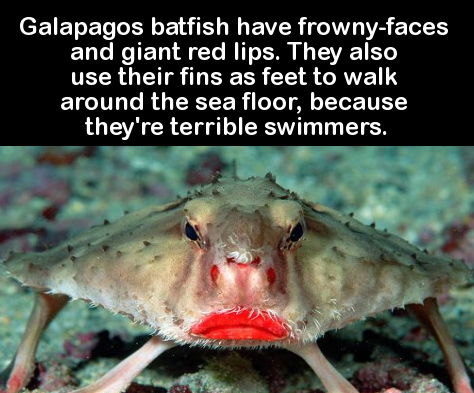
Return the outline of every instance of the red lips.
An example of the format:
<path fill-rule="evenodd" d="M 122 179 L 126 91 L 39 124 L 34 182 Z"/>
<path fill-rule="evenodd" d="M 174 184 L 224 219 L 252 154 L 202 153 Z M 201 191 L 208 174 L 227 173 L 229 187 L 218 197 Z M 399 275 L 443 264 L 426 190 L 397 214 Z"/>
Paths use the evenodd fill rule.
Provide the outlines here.
<path fill-rule="evenodd" d="M 240 310 L 227 313 L 214 313 L 206 317 L 192 327 L 190 333 L 193 335 L 210 339 L 233 340 L 253 340 L 274 341 L 281 340 L 287 337 L 289 333 L 281 319 L 264 311 L 258 314 L 249 310 Z"/>

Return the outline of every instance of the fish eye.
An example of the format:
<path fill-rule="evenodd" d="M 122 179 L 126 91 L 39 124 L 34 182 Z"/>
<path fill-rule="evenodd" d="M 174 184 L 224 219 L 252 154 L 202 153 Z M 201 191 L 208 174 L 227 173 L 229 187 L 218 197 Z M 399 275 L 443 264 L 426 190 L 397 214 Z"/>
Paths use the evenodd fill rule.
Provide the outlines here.
<path fill-rule="evenodd" d="M 194 228 L 188 221 L 185 226 L 185 231 L 184 229 L 185 234 L 189 240 L 194 241 L 195 241 L 199 240 L 199 236 L 195 228 Z"/>
<path fill-rule="evenodd" d="M 298 223 L 293 229 L 290 235 L 289 240 L 292 242 L 296 242 L 301 239 L 304 233 L 303 225 L 300 223 Z"/>

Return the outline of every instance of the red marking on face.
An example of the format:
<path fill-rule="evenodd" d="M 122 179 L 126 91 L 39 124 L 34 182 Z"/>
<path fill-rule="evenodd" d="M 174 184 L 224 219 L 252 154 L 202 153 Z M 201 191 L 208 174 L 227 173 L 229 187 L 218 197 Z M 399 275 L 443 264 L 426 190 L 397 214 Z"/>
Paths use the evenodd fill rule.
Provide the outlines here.
<path fill-rule="evenodd" d="M 214 313 L 204 318 L 190 329 L 190 333 L 193 335 L 210 339 L 231 340 L 249 340 L 276 341 L 284 339 L 288 337 L 289 333 L 281 319 L 275 316 L 270 316 L 267 311 L 263 311 L 258 314 L 249 310 L 245 310 L 228 313 Z"/>
<path fill-rule="evenodd" d="M 276 281 L 276 274 L 274 269 L 273 268 L 269 268 L 267 272 L 267 278 L 269 283 L 272 284 Z"/>
<path fill-rule="evenodd" d="M 260 262 L 260 257 L 257 256 L 251 263 L 251 264 L 256 265 L 258 265 Z"/>
<path fill-rule="evenodd" d="M 216 282 L 220 272 L 219 273 L 219 268 L 215 265 L 214 264 L 211 270 L 211 277 L 214 282 Z"/>

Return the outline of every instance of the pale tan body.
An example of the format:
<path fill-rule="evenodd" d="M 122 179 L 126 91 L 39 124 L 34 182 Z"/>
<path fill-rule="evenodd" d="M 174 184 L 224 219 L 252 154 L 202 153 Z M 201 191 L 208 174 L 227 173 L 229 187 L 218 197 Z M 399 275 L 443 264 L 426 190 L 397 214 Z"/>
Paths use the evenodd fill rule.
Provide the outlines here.
<path fill-rule="evenodd" d="M 28 380 L 40 334 L 68 298 L 85 300 L 130 317 L 155 329 L 157 334 L 146 346 L 96 384 L 80 392 L 119 392 L 154 358 L 173 345 L 187 343 L 216 347 L 280 345 L 302 356 L 321 378 L 329 392 L 355 392 L 354 388 L 333 369 L 318 349 L 316 340 L 324 333 L 388 309 L 409 306 L 433 333 L 442 346 L 457 393 L 473 393 L 464 366 L 440 318 L 433 298 L 453 286 L 467 283 L 469 274 L 464 262 L 426 254 L 397 237 L 364 225 L 350 217 L 323 206 L 307 203 L 278 185 L 269 177 L 244 180 L 230 179 L 217 180 L 186 198 L 165 206 L 151 207 L 126 216 L 114 223 L 94 228 L 62 245 L 38 254 L 14 255 L 5 262 L 6 271 L 22 283 L 48 295 L 41 295 L 22 344 L 9 372 L 4 374 L 5 386 L 0 392 L 16 393 Z M 289 336 L 279 341 L 249 340 L 213 340 L 192 335 L 189 329 L 211 312 L 232 313 L 240 309 L 268 311 L 285 321 Z M 294 243 L 288 239 L 298 222 L 305 226 L 303 236 Z M 196 228 L 200 239 L 192 241 L 184 235 L 186 222 Z M 228 260 L 250 265 L 244 271 Z M 258 257 L 258 266 L 249 264 Z M 214 267 L 219 274 L 210 274 Z"/>

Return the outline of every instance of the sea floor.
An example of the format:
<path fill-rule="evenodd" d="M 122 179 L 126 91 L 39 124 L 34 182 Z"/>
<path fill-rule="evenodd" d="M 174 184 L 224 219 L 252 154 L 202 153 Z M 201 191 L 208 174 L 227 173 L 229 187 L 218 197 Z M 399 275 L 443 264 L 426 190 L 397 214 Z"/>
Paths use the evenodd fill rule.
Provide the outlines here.
<path fill-rule="evenodd" d="M 276 175 L 278 182 L 306 199 L 330 206 L 346 213 L 354 212 L 357 219 L 368 224 L 373 222 L 421 247 L 463 259 L 474 268 L 474 147 L 304 147 L 111 147 L 89 148 L 0 147 L 0 260 L 11 251 L 29 251 L 53 245 L 84 228 L 121 217 L 124 210 L 131 211 L 147 206 L 166 202 L 208 180 L 216 170 L 230 174 L 236 169 L 238 177 L 263 176 L 270 171 Z M 321 347 L 334 365 L 364 393 L 387 392 L 449 392 L 449 382 L 440 350 L 405 311 L 395 310 L 327 334 L 321 341 Z M 225 393 L 229 392 L 282 393 L 315 393 L 324 390 L 318 379 L 301 359 L 283 350 L 241 351 L 217 351 L 180 347 L 165 353 L 137 378 L 127 393 Z M 37 355 L 37 369 L 29 389 L 36 392 L 58 391 L 66 392 L 74 386 L 85 386 L 99 377 L 136 349 L 151 332 L 145 327 L 135 325 L 123 317 L 75 300 L 70 303 L 49 327 L 40 344 Z M 34 294 L 0 271 L 0 370 L 7 366 L 16 349 L 33 304 Z M 472 285 L 453 290 L 439 299 L 443 316 L 470 370 L 474 373 L 474 291 Z"/>

